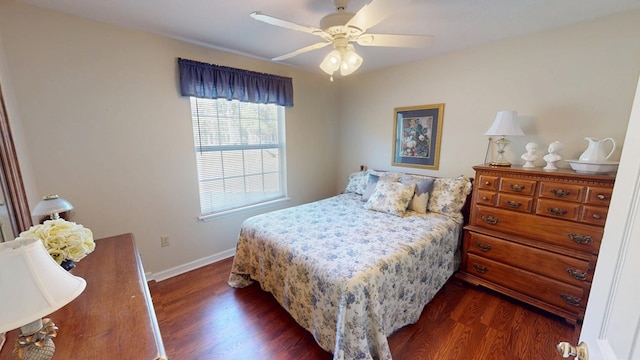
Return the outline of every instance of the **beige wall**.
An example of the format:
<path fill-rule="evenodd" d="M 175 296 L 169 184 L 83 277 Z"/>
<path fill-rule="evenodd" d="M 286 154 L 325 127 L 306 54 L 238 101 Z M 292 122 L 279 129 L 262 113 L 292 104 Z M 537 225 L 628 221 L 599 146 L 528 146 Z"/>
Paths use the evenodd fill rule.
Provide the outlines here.
<path fill-rule="evenodd" d="M 444 124 L 439 171 L 399 168 L 408 171 L 444 176 L 473 175 L 472 165 L 483 163 L 488 140 L 485 134 L 499 110 L 517 110 L 526 137 L 513 138 L 507 156 L 512 163 L 523 164 L 519 156 L 525 152 L 525 144 L 532 141 L 538 144 L 540 157 L 546 154 L 548 143 L 559 139 L 565 146 L 561 154 L 564 159 L 576 159 L 587 146 L 584 136 L 612 137 L 622 146 L 640 67 L 640 11 L 635 11 L 529 36 L 494 43 L 406 65 L 354 76 L 341 81 L 340 114 L 340 137 L 341 150 L 338 188 L 344 187 L 344 176 L 362 164 L 377 169 L 392 169 L 391 158 L 394 107 L 441 103 L 445 103 Z M 621 147 L 610 159 L 619 161 Z M 564 160 L 559 166 L 568 167 Z M 544 166 L 544 161 L 539 161 L 538 166 Z"/>
<path fill-rule="evenodd" d="M 259 209 L 206 222 L 198 222 L 199 208 L 196 168 L 188 98 L 180 98 L 177 86 L 177 57 L 293 77 L 295 107 L 286 110 L 288 185 L 290 200 L 279 208 L 335 195 L 335 173 L 337 114 L 336 84 L 329 83 L 325 77 L 313 75 L 275 64 L 221 52 L 145 33 L 125 29 L 12 2 L 0 2 L 0 25 L 7 71 L 1 74 L 12 78 L 11 91 L 15 98 L 11 111 L 21 123 L 26 143 L 21 155 L 30 158 L 38 193 L 29 198 L 32 208 L 42 195 L 56 192 L 76 206 L 73 220 L 91 229 L 97 238 L 128 232 L 134 233 L 146 270 L 155 273 L 235 248 L 240 223 L 248 216 L 258 213 Z M 169 235 L 171 246 L 160 248 L 160 236 Z"/>

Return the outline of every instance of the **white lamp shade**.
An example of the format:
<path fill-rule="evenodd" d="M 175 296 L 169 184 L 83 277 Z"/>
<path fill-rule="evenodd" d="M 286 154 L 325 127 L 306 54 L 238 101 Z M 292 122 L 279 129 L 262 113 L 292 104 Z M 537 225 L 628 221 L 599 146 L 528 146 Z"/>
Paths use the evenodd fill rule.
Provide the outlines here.
<path fill-rule="evenodd" d="M 335 71 L 339 69 L 342 58 L 341 53 L 337 50 L 334 49 L 324 58 L 322 62 L 319 66 L 326 74 L 332 75 Z"/>
<path fill-rule="evenodd" d="M 517 122 L 517 111 L 499 111 L 493 123 L 490 128 L 486 131 L 484 135 L 493 136 L 505 136 L 509 135 L 513 136 L 520 135 L 525 135 L 521 128 Z"/>
<path fill-rule="evenodd" d="M 342 76 L 349 75 L 355 71 L 362 65 L 363 61 L 362 57 L 355 52 L 353 45 L 348 45 L 346 50 L 343 54 L 342 61 L 340 65 L 340 72 Z"/>
<path fill-rule="evenodd" d="M 54 312 L 70 302 L 82 293 L 87 285 L 85 280 L 70 273 L 57 264 L 49 254 L 39 239 L 18 239 L 0 244 L 0 303 L 2 307 L 0 314 L 0 332 L 4 332 L 18 328 Z"/>
<path fill-rule="evenodd" d="M 57 195 L 48 195 L 43 198 L 36 206 L 33 210 L 32 213 L 33 216 L 43 216 L 68 211 L 73 209 L 73 205 L 65 199 L 61 198 Z"/>

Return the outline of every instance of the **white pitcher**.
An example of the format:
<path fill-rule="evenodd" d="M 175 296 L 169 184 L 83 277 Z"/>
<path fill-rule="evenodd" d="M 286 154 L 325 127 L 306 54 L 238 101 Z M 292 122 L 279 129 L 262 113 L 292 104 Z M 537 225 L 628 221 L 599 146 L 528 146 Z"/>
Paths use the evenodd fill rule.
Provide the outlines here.
<path fill-rule="evenodd" d="M 611 138 L 607 138 L 600 140 L 590 137 L 583 138 L 589 142 L 588 148 L 580 155 L 579 160 L 586 162 L 601 162 L 607 160 L 612 155 L 616 148 L 616 142 Z M 611 142 L 611 149 L 607 155 L 605 147 L 605 142 Z"/>

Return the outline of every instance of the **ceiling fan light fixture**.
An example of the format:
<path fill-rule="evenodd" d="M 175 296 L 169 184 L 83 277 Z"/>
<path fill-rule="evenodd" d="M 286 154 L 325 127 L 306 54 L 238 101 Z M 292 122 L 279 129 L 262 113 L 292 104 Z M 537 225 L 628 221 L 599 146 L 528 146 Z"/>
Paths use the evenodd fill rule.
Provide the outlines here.
<path fill-rule="evenodd" d="M 412 47 L 416 48 L 424 46 L 433 37 L 422 35 L 382 34 L 368 34 L 367 31 L 381 22 L 400 7 L 408 4 L 412 0 L 370 0 L 355 13 L 346 10 L 351 0 L 333 0 L 335 11 L 324 16 L 320 21 L 320 27 L 303 25 L 264 14 L 260 12 L 254 12 L 249 15 L 257 20 L 272 25 L 288 29 L 304 32 L 321 37 L 324 41 L 300 48 L 289 53 L 273 58 L 272 61 L 280 61 L 333 44 L 334 50 L 324 57 L 319 67 L 332 78 L 333 73 L 339 70 L 342 76 L 348 75 L 359 69 L 363 61 L 362 57 L 356 53 L 351 41 L 363 46 L 380 47 Z"/>
<path fill-rule="evenodd" d="M 331 75 L 340 68 L 342 57 L 341 53 L 337 50 L 334 49 L 325 57 L 319 66 L 325 73 Z"/>

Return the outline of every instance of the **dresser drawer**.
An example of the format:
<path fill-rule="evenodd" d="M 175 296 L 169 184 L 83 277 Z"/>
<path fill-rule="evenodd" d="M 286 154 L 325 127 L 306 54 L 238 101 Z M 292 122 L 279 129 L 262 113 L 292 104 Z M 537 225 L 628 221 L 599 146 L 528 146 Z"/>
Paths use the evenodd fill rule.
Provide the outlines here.
<path fill-rule="evenodd" d="M 585 281 L 591 282 L 593 274 L 589 270 L 589 262 L 575 258 L 531 247 L 481 234 L 470 232 L 468 238 L 468 253 L 474 254 L 536 273 L 561 281 L 578 286 L 582 286 Z"/>
<path fill-rule="evenodd" d="M 499 189 L 501 192 L 514 193 L 521 195 L 533 196 L 535 192 L 536 181 L 505 177 L 501 179 Z"/>
<path fill-rule="evenodd" d="M 478 189 L 487 190 L 492 190 L 497 191 L 498 189 L 499 181 L 499 177 L 486 175 L 479 175 L 478 178 L 477 185 Z"/>
<path fill-rule="evenodd" d="M 604 226 L 605 225 L 608 209 L 609 208 L 596 206 L 584 205 L 582 213 L 580 217 L 580 221 L 586 223 L 595 225 Z"/>
<path fill-rule="evenodd" d="M 598 253 L 603 233 L 602 227 L 539 216 L 478 205 L 475 217 L 472 223 L 485 228 L 503 232 L 565 247 L 594 254 Z"/>
<path fill-rule="evenodd" d="M 539 197 L 542 198 L 561 199 L 562 200 L 578 202 L 582 201 L 583 196 L 585 191 L 585 186 L 546 181 L 540 181 Z"/>
<path fill-rule="evenodd" d="M 478 204 L 491 206 L 495 206 L 497 202 L 497 193 L 495 192 L 483 190 L 479 190 L 478 195 L 476 201 Z"/>
<path fill-rule="evenodd" d="M 571 312 L 579 312 L 584 311 L 586 301 L 585 294 L 582 288 L 551 279 L 528 271 L 480 257 L 473 254 L 468 254 L 467 272 L 483 279 L 519 292 L 528 296 L 545 302 Z"/>
<path fill-rule="evenodd" d="M 498 196 L 498 201 L 497 206 L 505 209 L 523 212 L 530 213 L 533 207 L 533 198 L 529 197 L 500 193 Z"/>
<path fill-rule="evenodd" d="M 608 207 L 610 203 L 611 198 L 613 189 L 611 188 L 591 187 L 591 186 L 587 188 L 585 203 L 595 205 L 605 206 Z"/>
<path fill-rule="evenodd" d="M 574 203 L 554 200 L 546 199 L 539 199 L 537 205 L 536 214 L 550 217 L 557 218 L 574 221 L 578 221 L 579 217 L 579 213 L 581 206 L 579 203 Z"/>

